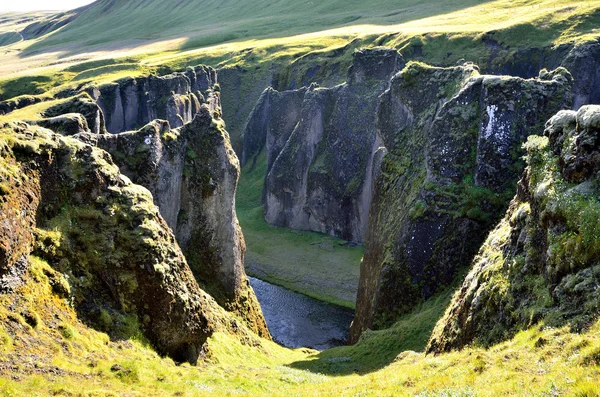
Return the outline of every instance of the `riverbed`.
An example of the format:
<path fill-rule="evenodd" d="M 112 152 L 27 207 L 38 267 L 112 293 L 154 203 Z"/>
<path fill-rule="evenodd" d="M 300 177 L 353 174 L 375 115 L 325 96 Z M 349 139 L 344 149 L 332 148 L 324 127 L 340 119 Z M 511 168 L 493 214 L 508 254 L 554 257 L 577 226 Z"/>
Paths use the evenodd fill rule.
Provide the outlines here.
<path fill-rule="evenodd" d="M 329 304 L 266 282 L 255 278 L 249 277 L 252 286 L 261 305 L 269 329 L 275 341 L 284 346 L 293 348 L 306 347 L 318 350 L 324 350 L 346 344 L 348 336 L 348 331 L 354 315 L 353 311 L 336 305 Z"/>

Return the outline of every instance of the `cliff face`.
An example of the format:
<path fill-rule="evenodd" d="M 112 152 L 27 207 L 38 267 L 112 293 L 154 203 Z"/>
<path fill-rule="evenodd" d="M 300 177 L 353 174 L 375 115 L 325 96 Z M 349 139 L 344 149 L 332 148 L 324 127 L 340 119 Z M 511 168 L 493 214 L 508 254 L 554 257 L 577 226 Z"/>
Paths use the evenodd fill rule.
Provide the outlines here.
<path fill-rule="evenodd" d="M 600 303 L 600 244 L 600 225 L 599 180 L 600 160 L 600 106 L 586 106 L 577 111 L 562 111 L 547 122 L 544 136 L 531 136 L 525 146 L 527 150 L 527 166 L 506 215 L 490 234 L 473 263 L 473 267 L 453 299 L 444 317 L 437 325 L 429 344 L 428 351 L 439 352 L 461 347 L 474 341 L 485 344 L 492 343 L 511 336 L 516 331 L 541 323 L 551 326 L 569 325 L 576 332 L 583 330 L 597 317 Z"/>
<path fill-rule="evenodd" d="M 184 73 L 176 73 L 165 76 L 152 76 L 137 78 L 130 78 L 96 88 L 88 89 L 89 93 L 96 101 L 102 110 L 104 115 L 108 132 L 117 133 L 142 127 L 151 121 L 157 119 L 167 120 L 173 128 L 182 126 L 191 121 L 199 109 L 208 90 L 213 88 L 217 81 L 217 75 L 214 69 L 202 65 L 195 68 L 188 68 Z"/>
<path fill-rule="evenodd" d="M 1 177 L 0 214 L 0 289 L 3 295 L 13 294 L 15 304 L 23 300 L 18 291 L 32 272 L 34 280 L 48 280 L 54 294 L 69 301 L 84 322 L 117 338 L 130 336 L 139 331 L 163 354 L 168 354 L 176 360 L 195 362 L 201 353 L 204 342 L 217 329 L 229 330 L 245 338 L 252 338 L 247 330 L 198 287 L 172 232 L 153 203 L 151 193 L 122 175 L 108 153 L 73 139 L 55 134 L 48 130 L 20 123 L 0 126 L 0 173 Z M 57 326 L 51 318 L 44 318 L 49 327 Z M 49 263 L 32 270 L 31 264 Z M 26 314 L 25 318 L 35 322 L 35 316 Z"/>
<path fill-rule="evenodd" d="M 213 95 L 201 107 L 192 121 L 179 129 L 171 129 L 167 121 L 155 120 L 138 131 L 104 135 L 82 134 L 78 138 L 110 152 L 122 172 L 135 182 L 149 189 L 166 222 L 174 232 L 192 270 L 202 287 L 214 297 L 223 307 L 239 315 L 252 330 L 265 337 L 270 338 L 259 304 L 249 284 L 243 266 L 245 244 L 237 219 L 234 205 L 235 193 L 240 170 L 237 158 L 231 147 L 227 133 L 217 111 L 210 111 L 213 102 L 218 103 L 218 95 Z"/>
<path fill-rule="evenodd" d="M 516 180 L 522 169 L 520 148 L 527 136 L 539 130 L 549 116 L 571 104 L 571 76 L 563 69 L 551 73 L 543 72 L 538 79 L 526 80 L 512 77 L 480 76 L 472 65 L 449 68 L 435 68 L 420 64 L 411 64 L 392 79 L 391 87 L 381 96 L 377 120 L 379 133 L 388 152 L 383 159 L 380 173 L 376 180 L 359 286 L 355 319 L 351 328 L 351 340 L 356 341 L 364 329 L 383 327 L 424 299 L 451 283 L 458 267 L 469 264 L 489 230 L 510 201 Z"/>
<path fill-rule="evenodd" d="M 375 132 L 375 119 L 378 95 L 384 91 L 390 78 L 403 64 L 401 56 L 394 50 L 378 50 L 357 51 L 345 84 L 328 89 L 321 89 L 314 86 L 292 91 L 278 92 L 270 88 L 264 92 L 249 119 L 244 134 L 244 146 L 242 158 L 244 163 L 254 161 L 264 147 L 267 151 L 267 172 L 264 191 L 265 218 L 270 224 L 326 233 L 352 241 L 363 242 L 371 199 L 373 164 L 376 152 L 380 145 Z"/>

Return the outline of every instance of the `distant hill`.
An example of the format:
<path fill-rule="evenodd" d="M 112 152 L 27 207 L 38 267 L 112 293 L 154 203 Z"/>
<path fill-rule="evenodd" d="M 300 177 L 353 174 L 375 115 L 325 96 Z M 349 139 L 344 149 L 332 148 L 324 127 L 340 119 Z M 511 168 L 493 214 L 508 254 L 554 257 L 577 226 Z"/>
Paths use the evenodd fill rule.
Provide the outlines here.
<path fill-rule="evenodd" d="M 451 12 L 484 3 L 480 0 L 453 0 L 442 2 L 423 2 L 411 0 L 367 0 L 290 1 L 276 0 L 180 0 L 174 1 L 152 0 L 99 0 L 77 12 L 77 18 L 62 30 L 33 46 L 30 50 L 40 50 L 55 46 L 73 45 L 90 46 L 117 42 L 136 41 L 148 41 L 185 36 L 191 39 L 187 46 L 192 47 L 216 44 L 234 40 L 261 37 L 278 37 L 358 24 L 395 24 Z"/>

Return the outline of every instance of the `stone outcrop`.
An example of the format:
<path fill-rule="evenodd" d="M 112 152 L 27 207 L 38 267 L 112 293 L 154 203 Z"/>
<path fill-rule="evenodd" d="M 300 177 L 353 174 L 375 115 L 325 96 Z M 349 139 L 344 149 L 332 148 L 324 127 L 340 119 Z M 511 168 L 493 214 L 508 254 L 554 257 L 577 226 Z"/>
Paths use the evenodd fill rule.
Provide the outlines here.
<path fill-rule="evenodd" d="M 108 132 L 115 133 L 137 129 L 156 119 L 168 120 L 172 128 L 180 127 L 191 121 L 204 101 L 208 91 L 213 89 L 217 81 L 216 70 L 202 65 L 195 68 L 188 68 L 185 72 L 162 76 L 151 76 L 125 79 L 98 87 L 93 87 L 86 89 L 103 111 Z"/>
<path fill-rule="evenodd" d="M 7 114 L 17 109 L 19 109 L 36 104 L 42 102 L 42 98 L 38 96 L 28 95 L 23 95 L 4 101 L 0 101 L 0 115 Z"/>
<path fill-rule="evenodd" d="M 244 134 L 243 163 L 255 161 L 264 147 L 267 153 L 267 172 L 264 191 L 265 217 L 268 222 L 274 225 L 321 232 L 358 242 L 363 242 L 371 199 L 375 154 L 381 143 L 375 134 L 375 120 L 378 96 L 385 90 L 390 78 L 403 64 L 402 58 L 395 50 L 375 49 L 356 52 L 353 64 L 349 70 L 346 84 L 323 90 L 314 85 L 309 88 L 282 92 L 267 88 L 249 118 Z"/>
<path fill-rule="evenodd" d="M 593 43 L 573 47 L 561 64 L 563 67 L 567 68 L 574 78 L 573 95 L 573 109 L 577 110 L 583 105 L 600 103 L 600 43 Z"/>
<path fill-rule="evenodd" d="M 91 132 L 86 119 L 83 115 L 76 113 L 68 113 L 63 115 L 45 119 L 30 122 L 30 124 L 35 124 L 66 136 L 76 135 L 80 133 Z"/>
<path fill-rule="evenodd" d="M 168 121 L 156 120 L 137 131 L 114 134 L 79 134 L 79 139 L 104 149 L 111 154 L 123 173 L 135 182 L 149 189 L 165 220 L 174 232 L 192 270 L 202 287 L 224 307 L 240 316 L 252 330 L 265 337 L 270 338 L 260 307 L 246 276 L 243 265 L 245 245 L 235 212 L 234 200 L 240 169 L 238 160 L 231 147 L 224 123 L 218 116 L 219 112 L 211 109 L 218 109 L 219 97 L 215 94 L 207 98 L 207 103 L 202 105 L 191 122 L 177 129 L 172 129 Z"/>
<path fill-rule="evenodd" d="M 417 303 L 450 284 L 456 275 L 457 269 L 470 263 L 486 234 L 504 212 L 514 192 L 514 186 L 523 166 L 520 161 L 521 147 L 527 136 L 541 130 L 545 121 L 560 109 L 569 108 L 571 103 L 571 75 L 564 69 L 544 73 L 537 79 L 526 80 L 513 77 L 481 76 L 472 64 L 449 68 L 439 68 L 413 63 L 393 78 L 390 89 L 381 96 L 378 114 L 378 132 L 388 152 L 384 157 L 375 187 L 361 270 L 355 318 L 351 328 L 351 340 L 356 341 L 364 329 L 387 326 Z"/>
<path fill-rule="evenodd" d="M 46 109 L 42 115 L 47 118 L 60 117 L 67 114 L 80 114 L 85 118 L 88 128 L 93 134 L 101 134 L 106 133 L 104 115 L 101 109 L 91 97 L 86 93 L 82 93 L 82 94 L 61 102 Z"/>
<path fill-rule="evenodd" d="M 581 332 L 597 318 L 600 304 L 600 223 L 600 186 L 600 106 L 584 106 L 578 111 L 561 111 L 547 122 L 544 136 L 531 136 L 526 144 L 528 165 L 518 185 L 517 192 L 505 216 L 491 233 L 479 252 L 468 275 L 454 297 L 444 317 L 438 322 L 428 346 L 429 352 L 441 352 L 462 347 L 473 342 L 486 345 L 510 337 L 518 330 L 525 329 L 542 322 L 547 326 L 561 326 L 568 324 L 574 332 Z"/>
<path fill-rule="evenodd" d="M 139 331 L 155 346 L 158 352 L 169 355 L 179 361 L 195 362 L 201 353 L 206 339 L 218 330 L 235 333 L 247 341 L 255 337 L 239 322 L 199 288 L 171 230 L 161 216 L 148 190 L 133 183 L 121 173 L 107 152 L 68 137 L 64 137 L 42 128 L 21 123 L 0 126 L 0 287 L 3 294 L 17 290 L 33 258 L 31 254 L 49 263 L 53 269 L 43 271 L 51 280 L 52 288 L 59 297 L 68 299 L 82 320 L 94 327 L 117 337 L 126 336 Z"/>

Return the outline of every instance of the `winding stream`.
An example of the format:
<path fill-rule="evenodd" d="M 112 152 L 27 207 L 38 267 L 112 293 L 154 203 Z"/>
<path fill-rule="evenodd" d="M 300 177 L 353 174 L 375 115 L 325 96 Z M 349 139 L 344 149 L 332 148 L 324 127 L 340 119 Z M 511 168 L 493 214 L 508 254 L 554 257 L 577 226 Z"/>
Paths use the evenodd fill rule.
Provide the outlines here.
<path fill-rule="evenodd" d="M 353 316 L 353 311 L 342 307 L 326 303 L 249 276 L 251 286 L 252 286 L 261 305 L 269 329 L 275 341 L 284 346 L 294 348 L 307 347 L 319 350 L 324 350 L 345 344 L 348 336 L 348 332 Z"/>

